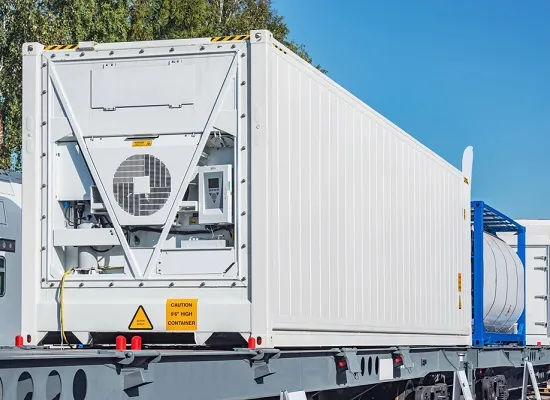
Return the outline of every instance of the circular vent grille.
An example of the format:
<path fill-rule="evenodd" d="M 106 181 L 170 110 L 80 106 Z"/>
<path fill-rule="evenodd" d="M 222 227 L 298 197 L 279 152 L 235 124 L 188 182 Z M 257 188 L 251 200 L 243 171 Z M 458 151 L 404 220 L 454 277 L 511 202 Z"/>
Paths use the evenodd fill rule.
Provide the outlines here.
<path fill-rule="evenodd" d="M 152 155 L 146 154 L 140 154 L 131 156 L 121 163 L 115 173 L 113 180 L 113 193 L 120 207 L 125 211 L 134 216 L 146 216 L 154 214 L 164 206 L 170 195 L 171 189 L 171 179 L 170 174 L 164 163 Z"/>

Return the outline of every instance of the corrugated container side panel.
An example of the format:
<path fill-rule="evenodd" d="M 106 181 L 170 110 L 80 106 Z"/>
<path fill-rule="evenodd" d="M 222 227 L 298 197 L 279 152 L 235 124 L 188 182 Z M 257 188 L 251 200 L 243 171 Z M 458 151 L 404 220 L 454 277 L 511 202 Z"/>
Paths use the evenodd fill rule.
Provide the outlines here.
<path fill-rule="evenodd" d="M 269 177 L 265 228 L 269 240 L 268 253 L 270 326 L 273 330 L 340 331 L 469 335 L 469 285 L 469 256 L 466 252 L 467 223 L 462 216 L 467 201 L 466 186 L 459 172 L 341 89 L 315 74 L 292 57 L 273 48 L 269 62 L 268 130 L 266 140 Z M 458 306 L 457 273 L 463 276 L 462 310 Z"/>

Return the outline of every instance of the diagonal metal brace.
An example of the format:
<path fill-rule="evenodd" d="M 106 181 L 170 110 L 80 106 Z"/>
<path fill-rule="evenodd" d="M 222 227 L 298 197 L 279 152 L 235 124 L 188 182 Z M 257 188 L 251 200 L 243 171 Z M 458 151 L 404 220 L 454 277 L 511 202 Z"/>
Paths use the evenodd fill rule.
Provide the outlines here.
<path fill-rule="evenodd" d="M 274 349 L 263 349 L 258 351 L 256 355 L 251 358 L 251 366 L 253 370 L 255 381 L 271 375 L 275 374 L 275 371 L 273 371 L 269 363 L 269 359 L 276 359 L 280 357 L 280 350 Z"/>

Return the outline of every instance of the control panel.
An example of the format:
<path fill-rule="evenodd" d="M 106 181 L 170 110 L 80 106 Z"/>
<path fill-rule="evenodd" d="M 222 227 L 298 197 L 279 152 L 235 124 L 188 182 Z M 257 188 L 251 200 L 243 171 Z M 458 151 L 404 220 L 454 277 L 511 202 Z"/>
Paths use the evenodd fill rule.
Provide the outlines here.
<path fill-rule="evenodd" d="M 199 186 L 199 224 L 225 223 L 232 223 L 232 184 L 231 180 L 232 170 L 232 165 L 212 165 L 208 166 L 199 167 L 199 176 L 198 180 Z"/>

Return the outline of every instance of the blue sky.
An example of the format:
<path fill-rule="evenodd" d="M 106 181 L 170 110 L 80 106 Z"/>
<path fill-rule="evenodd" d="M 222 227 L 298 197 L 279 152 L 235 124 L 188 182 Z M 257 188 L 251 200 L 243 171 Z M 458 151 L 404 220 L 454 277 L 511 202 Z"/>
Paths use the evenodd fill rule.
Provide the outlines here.
<path fill-rule="evenodd" d="M 338 2 L 326 0 L 273 0 L 273 4 L 289 26 L 292 39 L 305 45 L 315 62 L 328 69 L 330 77 L 454 165 L 461 169 L 462 152 L 467 145 L 474 146 L 473 198 L 483 200 L 514 218 L 550 218 L 550 1 L 475 0 L 351 0 Z"/>

